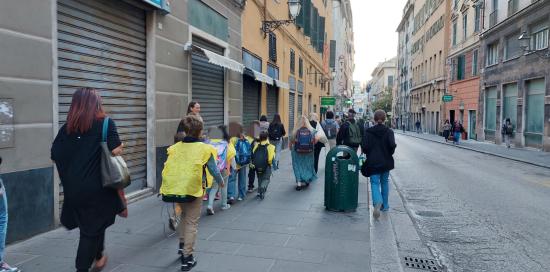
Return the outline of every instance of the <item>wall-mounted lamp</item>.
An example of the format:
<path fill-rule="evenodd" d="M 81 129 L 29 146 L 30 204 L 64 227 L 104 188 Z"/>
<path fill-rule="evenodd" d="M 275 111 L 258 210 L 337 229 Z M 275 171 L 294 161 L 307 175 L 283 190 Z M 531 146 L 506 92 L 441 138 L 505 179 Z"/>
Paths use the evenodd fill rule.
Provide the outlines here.
<path fill-rule="evenodd" d="M 265 38 L 267 34 L 272 32 L 276 29 L 283 25 L 287 25 L 295 22 L 296 18 L 300 13 L 301 7 L 301 1 L 299 0 L 288 0 L 288 6 L 289 10 L 290 18 L 289 20 L 266 20 L 262 21 L 262 27 L 261 29 L 264 33 L 264 38 Z M 266 13 L 266 8 L 264 5 L 264 16 Z M 265 15 L 264 18 L 266 18 Z"/>

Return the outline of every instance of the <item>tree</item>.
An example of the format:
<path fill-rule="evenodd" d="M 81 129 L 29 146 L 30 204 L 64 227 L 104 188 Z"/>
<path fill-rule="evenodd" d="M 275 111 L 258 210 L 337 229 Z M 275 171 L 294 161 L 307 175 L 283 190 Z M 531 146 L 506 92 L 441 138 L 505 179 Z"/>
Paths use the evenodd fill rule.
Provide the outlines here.
<path fill-rule="evenodd" d="M 391 88 L 387 87 L 379 96 L 375 102 L 372 102 L 371 106 L 373 111 L 380 109 L 384 110 L 386 113 L 391 112 L 392 102 L 392 95 Z"/>

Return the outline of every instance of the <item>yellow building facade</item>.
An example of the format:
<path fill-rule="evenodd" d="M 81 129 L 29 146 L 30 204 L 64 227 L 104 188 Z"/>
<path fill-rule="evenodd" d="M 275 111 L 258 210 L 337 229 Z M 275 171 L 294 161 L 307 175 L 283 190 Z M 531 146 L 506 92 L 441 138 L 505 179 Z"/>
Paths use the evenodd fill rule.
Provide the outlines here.
<path fill-rule="evenodd" d="M 280 114 L 288 134 L 292 129 L 300 116 L 315 112 L 320 115 L 320 97 L 328 95 L 330 74 L 329 63 L 330 54 L 329 50 L 332 33 L 331 22 L 332 6 L 331 1 L 323 0 L 301 0 L 302 7 L 300 13 L 295 22 L 281 26 L 268 33 L 262 29 L 263 21 L 289 20 L 289 12 L 288 1 L 276 0 L 248 0 L 242 15 L 242 37 L 243 63 L 247 68 L 243 76 L 243 125 L 248 126 L 252 120 L 258 120 L 260 115 L 266 115 L 271 123 L 274 113 Z"/>

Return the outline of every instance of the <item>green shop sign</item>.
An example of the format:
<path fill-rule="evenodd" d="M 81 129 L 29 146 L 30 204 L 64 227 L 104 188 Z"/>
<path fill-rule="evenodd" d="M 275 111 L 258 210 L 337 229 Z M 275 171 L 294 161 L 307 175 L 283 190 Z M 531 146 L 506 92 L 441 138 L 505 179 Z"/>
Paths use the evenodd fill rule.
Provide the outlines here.
<path fill-rule="evenodd" d="M 448 94 L 444 95 L 443 94 L 442 101 L 445 102 L 449 102 L 453 101 L 453 96 Z"/>
<path fill-rule="evenodd" d="M 336 103 L 336 97 L 321 97 L 321 105 L 324 106 L 332 106 L 330 105 L 334 106 Z"/>

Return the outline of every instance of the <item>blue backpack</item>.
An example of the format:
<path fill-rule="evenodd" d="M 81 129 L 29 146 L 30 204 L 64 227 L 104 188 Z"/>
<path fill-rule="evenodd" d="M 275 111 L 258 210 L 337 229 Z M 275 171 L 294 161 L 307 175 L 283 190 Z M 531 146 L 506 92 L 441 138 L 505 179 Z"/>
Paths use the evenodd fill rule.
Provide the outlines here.
<path fill-rule="evenodd" d="M 295 151 L 299 153 L 309 153 L 314 151 L 314 136 L 310 130 L 308 128 L 302 127 L 297 131 L 295 147 Z"/>
<path fill-rule="evenodd" d="M 241 165 L 246 165 L 250 163 L 251 162 L 252 152 L 251 144 L 245 139 L 239 139 L 236 144 L 236 157 L 235 159 L 237 164 Z"/>

